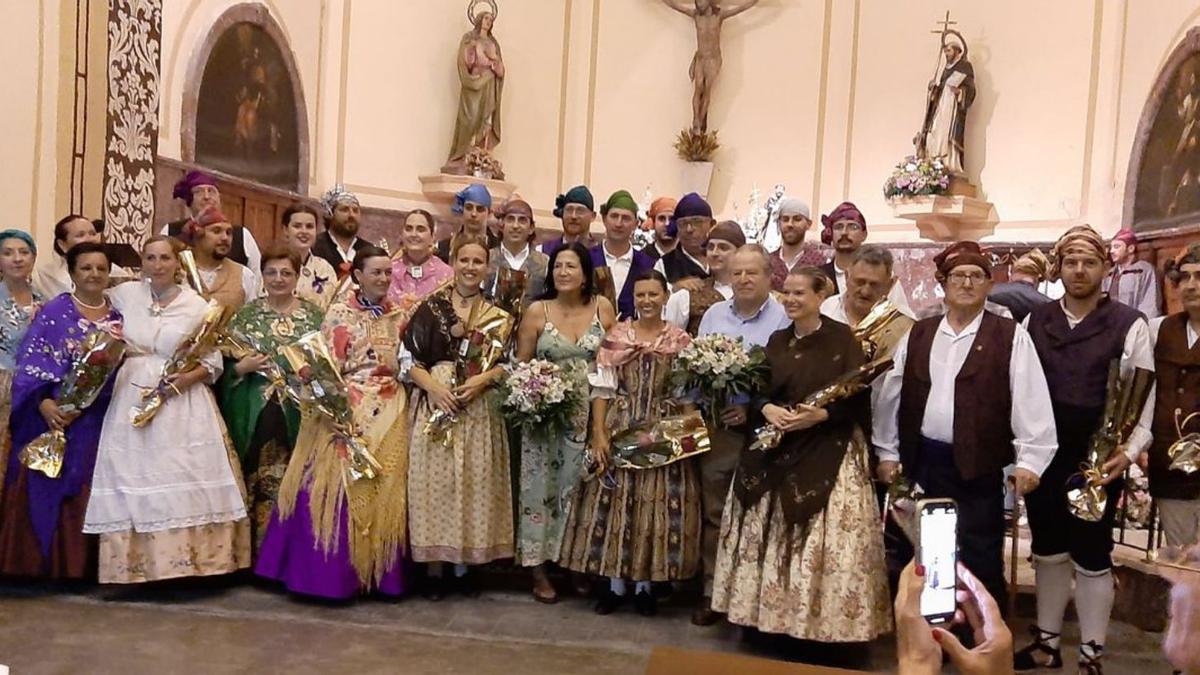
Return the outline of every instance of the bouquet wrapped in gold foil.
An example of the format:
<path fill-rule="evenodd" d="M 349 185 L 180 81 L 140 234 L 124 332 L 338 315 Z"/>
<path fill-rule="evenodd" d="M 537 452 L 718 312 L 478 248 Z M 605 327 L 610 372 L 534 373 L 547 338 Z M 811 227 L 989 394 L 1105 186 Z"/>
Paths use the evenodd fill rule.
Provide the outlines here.
<path fill-rule="evenodd" d="M 334 426 L 334 444 L 343 464 L 344 478 L 347 484 L 363 479 L 374 479 L 382 467 L 368 449 L 362 434 L 354 420 L 345 382 L 323 334 L 317 330 L 301 337 L 295 342 L 281 348 L 280 352 L 290 367 L 288 388 L 290 395 L 328 418 Z"/>
<path fill-rule="evenodd" d="M 272 356 L 273 349 L 269 348 L 253 337 L 234 330 L 228 330 L 219 337 L 219 345 L 223 353 L 232 359 L 237 360 L 258 354 Z M 267 379 L 268 385 L 263 389 L 262 394 L 264 401 L 268 401 L 277 394 L 288 395 L 288 385 L 286 376 L 277 362 L 272 357 L 258 374 Z"/>
<path fill-rule="evenodd" d="M 126 345 L 121 338 L 106 330 L 93 330 L 85 338 L 81 346 L 81 353 L 64 379 L 55 402 L 63 413 L 81 411 L 92 405 L 110 377 L 117 369 L 124 356 Z M 20 462 L 31 470 L 40 471 L 51 479 L 60 476 L 66 447 L 66 438 L 64 430 L 50 430 L 36 437 L 23 448 L 19 456 Z"/>
<path fill-rule="evenodd" d="M 823 408 L 834 402 L 849 398 L 867 389 L 875 379 L 893 366 L 893 361 L 889 358 L 870 362 L 844 374 L 828 385 L 806 396 L 800 404 L 816 408 Z M 756 429 L 755 440 L 750 446 L 751 450 L 766 450 L 778 447 L 784 432 L 770 423 Z"/>
<path fill-rule="evenodd" d="M 203 297 L 208 298 L 208 290 L 204 283 L 192 250 L 188 249 L 178 253 L 178 258 L 180 265 L 180 271 L 187 286 Z"/>
<path fill-rule="evenodd" d="M 613 467 L 620 469 L 651 469 L 666 466 L 677 461 L 705 453 L 711 449 L 707 427 L 700 413 L 694 412 L 666 417 L 652 423 L 638 423 L 614 435 L 611 440 Z"/>
<path fill-rule="evenodd" d="M 1190 475 L 1200 469 L 1200 432 L 1185 434 L 1184 430 L 1193 419 L 1200 419 L 1200 412 L 1194 412 L 1181 419 L 1182 411 L 1178 409 L 1175 412 L 1177 431 L 1179 439 L 1170 446 L 1167 451 L 1168 456 L 1171 460 L 1169 470 L 1178 470 Z"/>
<path fill-rule="evenodd" d="M 859 340 L 868 363 L 843 375 L 828 385 L 806 397 L 802 404 L 822 409 L 835 401 L 846 399 L 868 388 L 874 380 L 893 366 L 892 355 L 901 338 L 908 333 L 914 322 L 889 300 L 884 298 L 853 329 L 854 337 Z M 759 451 L 777 448 L 784 433 L 774 425 L 768 424 L 757 429 L 750 449 Z"/>
<path fill-rule="evenodd" d="M 505 267 L 498 267 L 495 274 L 485 289 L 485 294 L 490 298 L 492 302 L 512 316 L 514 325 L 519 325 L 520 317 L 523 307 L 522 305 L 527 284 L 527 274 L 522 270 Z"/>
<path fill-rule="evenodd" d="M 1109 369 L 1105 409 L 1100 428 L 1092 435 L 1086 460 L 1081 463 L 1080 471 L 1067 480 L 1067 495 L 1069 509 L 1074 516 L 1089 522 L 1100 522 L 1107 504 L 1107 494 L 1101 482 L 1107 478 L 1102 466 L 1127 440 L 1136 423 L 1149 396 L 1153 382 L 1153 371 L 1136 369 L 1126 377 L 1121 376 L 1119 359 L 1113 359 Z"/>
<path fill-rule="evenodd" d="M 222 333 L 233 314 L 233 309 L 213 300 L 209 300 L 203 319 L 191 335 L 181 342 L 172 356 L 163 365 L 158 383 L 153 387 L 144 389 L 141 395 L 141 401 L 130 410 L 131 423 L 138 428 L 145 427 L 157 414 L 166 400 L 166 393 L 171 390 L 170 377 L 188 372 L 201 364 L 202 357 L 210 351 L 217 348 Z"/>
<path fill-rule="evenodd" d="M 461 341 L 455 364 L 455 386 L 460 385 L 470 378 L 488 371 L 495 367 L 506 351 L 513 326 L 513 316 L 497 306 L 485 303 L 477 303 L 472 309 L 466 323 L 465 334 Z M 436 441 L 448 446 L 452 439 L 451 428 L 456 419 L 455 415 L 434 409 L 424 427 L 424 432 Z"/>

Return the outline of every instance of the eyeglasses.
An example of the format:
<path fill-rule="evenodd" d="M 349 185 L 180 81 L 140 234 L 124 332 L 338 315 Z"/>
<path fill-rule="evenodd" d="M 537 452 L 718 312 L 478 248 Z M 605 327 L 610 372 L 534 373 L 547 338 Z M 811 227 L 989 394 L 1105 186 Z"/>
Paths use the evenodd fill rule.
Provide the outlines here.
<path fill-rule="evenodd" d="M 865 226 L 859 223 L 854 222 L 848 223 L 837 223 L 832 226 L 832 231 L 837 232 L 860 232 L 865 231 Z"/>
<path fill-rule="evenodd" d="M 591 210 L 584 206 L 580 205 L 568 205 L 563 208 L 563 216 L 585 216 L 592 212 Z"/>
<path fill-rule="evenodd" d="M 950 283 L 962 286 L 966 285 L 968 281 L 973 285 L 977 285 L 982 283 L 988 278 L 986 274 L 982 272 L 951 272 L 947 277 Z"/>

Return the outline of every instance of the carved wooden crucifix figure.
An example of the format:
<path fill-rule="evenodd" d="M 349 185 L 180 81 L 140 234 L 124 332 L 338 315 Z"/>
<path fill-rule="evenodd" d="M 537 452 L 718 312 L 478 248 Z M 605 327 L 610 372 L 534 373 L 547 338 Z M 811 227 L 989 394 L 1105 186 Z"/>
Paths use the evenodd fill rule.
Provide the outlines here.
<path fill-rule="evenodd" d="M 692 131 L 698 135 L 707 132 L 707 119 L 712 90 L 722 65 L 720 41 L 722 22 L 755 6 L 760 0 L 746 0 L 734 6 L 722 10 L 721 0 L 694 0 L 691 7 L 682 0 L 662 0 L 671 8 L 692 18 L 696 25 L 697 49 L 688 72 L 694 86 Z"/>

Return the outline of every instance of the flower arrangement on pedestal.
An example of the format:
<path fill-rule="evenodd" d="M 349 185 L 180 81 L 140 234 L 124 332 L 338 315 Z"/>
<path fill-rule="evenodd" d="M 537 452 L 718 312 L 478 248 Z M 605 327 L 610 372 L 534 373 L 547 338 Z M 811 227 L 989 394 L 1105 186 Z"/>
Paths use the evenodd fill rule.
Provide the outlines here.
<path fill-rule="evenodd" d="M 920 158 L 910 155 L 896 165 L 885 183 L 883 190 L 885 197 L 890 200 L 904 198 L 945 194 L 950 186 L 951 178 L 950 173 L 940 158 Z"/>

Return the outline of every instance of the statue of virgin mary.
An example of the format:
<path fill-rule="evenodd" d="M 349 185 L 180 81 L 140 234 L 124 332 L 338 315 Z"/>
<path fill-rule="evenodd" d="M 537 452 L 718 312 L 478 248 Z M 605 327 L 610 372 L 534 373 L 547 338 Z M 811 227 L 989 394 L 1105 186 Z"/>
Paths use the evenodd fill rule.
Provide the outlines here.
<path fill-rule="evenodd" d="M 500 46 L 492 32 L 498 9 L 494 0 L 472 0 L 466 12 L 474 28 L 462 36 L 458 50 L 457 65 L 461 86 L 460 98 L 453 140 L 447 165 L 443 170 L 449 173 L 466 174 L 471 172 L 466 160 L 476 147 L 487 156 L 501 141 L 501 103 L 505 68 Z M 482 11 L 475 12 L 478 5 L 487 5 Z"/>

